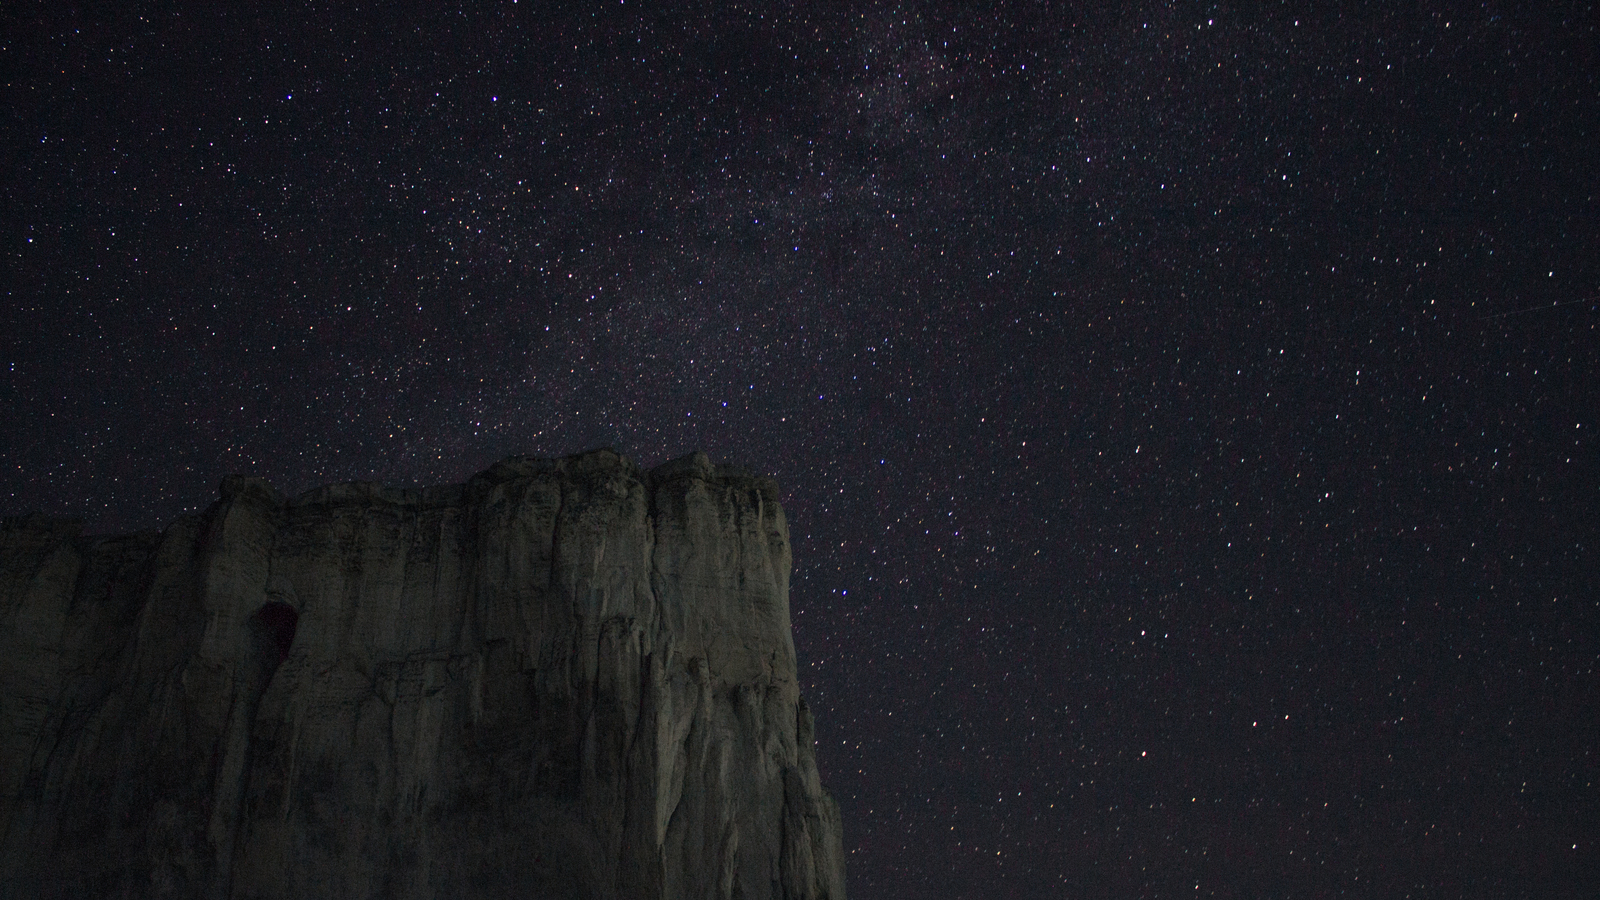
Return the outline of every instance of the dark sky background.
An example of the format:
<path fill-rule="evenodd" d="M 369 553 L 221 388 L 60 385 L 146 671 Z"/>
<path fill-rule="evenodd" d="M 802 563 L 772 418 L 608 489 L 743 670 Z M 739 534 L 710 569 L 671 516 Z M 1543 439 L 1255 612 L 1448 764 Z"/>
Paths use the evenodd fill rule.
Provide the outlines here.
<path fill-rule="evenodd" d="M 259 473 L 291 493 L 326 481 L 455 482 L 509 454 L 559 455 L 610 444 L 648 467 L 697 448 L 780 479 L 794 538 L 793 610 L 803 689 L 816 712 L 823 779 L 843 804 L 852 898 L 1591 896 L 1600 880 L 1600 188 L 1600 15 L 1592 3 L 1117 4 L 489 2 L 464 6 L 86 4 L 7 2 L 0 18 L 0 508 L 81 517 L 97 532 L 157 527 L 208 504 L 225 472 Z"/>

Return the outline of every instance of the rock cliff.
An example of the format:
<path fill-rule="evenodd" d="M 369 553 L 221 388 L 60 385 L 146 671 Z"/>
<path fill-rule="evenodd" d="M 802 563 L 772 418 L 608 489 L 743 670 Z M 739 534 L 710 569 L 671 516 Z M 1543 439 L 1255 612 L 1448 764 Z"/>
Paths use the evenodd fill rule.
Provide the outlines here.
<path fill-rule="evenodd" d="M 788 605 L 789 539 L 774 483 L 692 455 L 646 472 L 608 450 L 555 460 L 512 457 L 461 485 L 410 491 L 363 483 L 324 487 L 288 501 L 259 479 L 226 479 L 219 503 L 160 532 L 87 538 L 70 521 L 8 518 L 0 535 L 0 897 L 465 898 L 844 900 L 840 813 L 818 781 L 810 714 L 798 694 Z"/>

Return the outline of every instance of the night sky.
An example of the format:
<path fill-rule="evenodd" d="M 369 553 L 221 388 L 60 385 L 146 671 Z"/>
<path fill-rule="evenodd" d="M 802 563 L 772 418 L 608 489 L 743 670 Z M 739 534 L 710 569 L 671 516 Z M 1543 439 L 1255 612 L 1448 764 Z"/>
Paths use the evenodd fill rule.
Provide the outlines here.
<path fill-rule="evenodd" d="M 156 527 L 211 503 L 224 473 L 260 474 L 290 493 L 331 481 L 460 482 L 500 457 L 613 447 L 648 467 L 697 449 L 780 480 L 794 540 L 793 612 L 802 688 L 817 715 L 820 768 L 843 809 L 854 900 L 1082 897 L 1592 897 L 1600 876 L 1600 14 L 1592 3 L 1160 5 L 1017 3 L 555 4 L 527 0 L 448 6 L 86 4 L 7 2 L 0 27 L 0 510 L 80 517 L 97 533 Z"/>

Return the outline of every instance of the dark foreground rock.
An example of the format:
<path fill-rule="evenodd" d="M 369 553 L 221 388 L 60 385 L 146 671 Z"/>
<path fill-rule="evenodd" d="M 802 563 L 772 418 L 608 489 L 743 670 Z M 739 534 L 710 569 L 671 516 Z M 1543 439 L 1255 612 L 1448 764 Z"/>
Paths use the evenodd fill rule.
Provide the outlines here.
<path fill-rule="evenodd" d="M 798 695 L 788 602 L 790 542 L 774 484 L 693 455 L 647 472 L 608 450 L 557 460 L 510 458 L 462 485 L 405 492 L 370 483 L 329 486 L 287 501 L 258 479 L 228 479 L 217 504 L 158 533 L 86 538 L 68 521 L 8 518 L 0 535 L 0 894 L 6 897 L 423 898 L 844 900 L 839 810 L 818 782 L 810 715 Z"/>

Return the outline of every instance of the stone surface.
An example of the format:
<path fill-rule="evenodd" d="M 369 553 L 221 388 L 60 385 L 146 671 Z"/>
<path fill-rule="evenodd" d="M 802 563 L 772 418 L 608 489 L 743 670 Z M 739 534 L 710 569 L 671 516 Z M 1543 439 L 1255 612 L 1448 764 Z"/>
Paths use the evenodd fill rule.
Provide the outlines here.
<path fill-rule="evenodd" d="M 607 450 L 556 460 L 509 458 L 462 485 L 405 492 L 375 484 L 329 485 L 288 501 L 259 479 L 228 478 L 219 503 L 158 533 L 86 538 L 72 522 L 8 518 L 0 535 L 0 894 L 6 897 L 403 898 L 423 897 L 844 899 L 839 810 L 818 782 L 810 716 L 798 694 L 788 606 L 789 540 L 774 483 L 692 455 L 647 472 Z"/>

